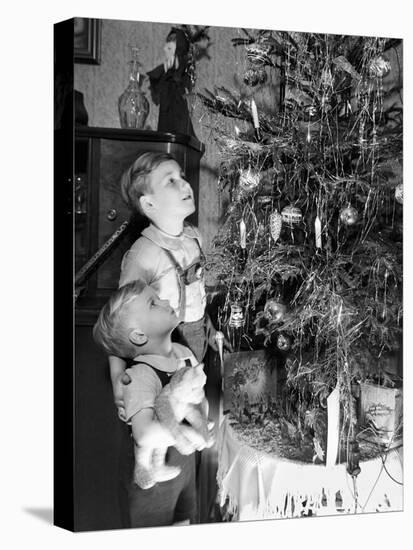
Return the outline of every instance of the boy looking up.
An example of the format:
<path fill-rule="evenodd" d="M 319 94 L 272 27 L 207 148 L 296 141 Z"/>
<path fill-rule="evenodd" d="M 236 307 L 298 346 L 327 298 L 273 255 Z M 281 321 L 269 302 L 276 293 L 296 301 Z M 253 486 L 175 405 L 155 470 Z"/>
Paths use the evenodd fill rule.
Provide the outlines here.
<path fill-rule="evenodd" d="M 174 373 L 186 365 L 196 366 L 197 362 L 189 349 L 171 341 L 171 334 L 179 322 L 174 310 L 166 300 L 161 300 L 152 289 L 142 281 L 138 280 L 120 287 L 103 308 L 94 329 L 94 338 L 108 353 L 120 355 L 135 362 L 127 371 L 131 382 L 124 386 L 125 419 L 131 426 L 133 439 L 137 445 L 153 447 L 175 445 L 168 450 L 167 465 L 180 469 L 179 475 L 173 479 L 157 484 L 149 490 L 144 490 L 133 483 L 134 456 L 128 451 L 128 455 L 120 458 L 125 467 L 122 477 L 123 492 L 126 496 L 129 513 L 129 527 L 142 527 L 168 525 L 183 522 L 193 522 L 196 516 L 195 468 L 194 451 L 202 449 L 208 443 L 189 426 L 181 424 L 179 433 L 172 436 L 154 417 L 155 401 Z"/>

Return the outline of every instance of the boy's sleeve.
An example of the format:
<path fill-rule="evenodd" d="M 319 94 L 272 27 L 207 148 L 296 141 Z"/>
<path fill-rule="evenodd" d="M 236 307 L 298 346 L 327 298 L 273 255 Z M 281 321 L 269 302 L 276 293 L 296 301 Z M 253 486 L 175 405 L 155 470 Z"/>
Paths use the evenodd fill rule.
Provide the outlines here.
<path fill-rule="evenodd" d="M 124 402 L 126 418 L 127 423 L 137 413 L 146 408 L 154 408 L 155 399 L 162 390 L 162 385 L 157 375 L 151 368 L 144 365 L 137 365 L 125 371 L 130 375 L 131 381 L 128 385 L 124 386 Z"/>
<path fill-rule="evenodd" d="M 138 279 L 143 280 L 146 284 L 150 285 L 158 268 L 159 260 L 159 252 L 155 249 L 151 250 L 151 247 L 142 239 L 138 239 L 129 251 L 124 255 L 121 266 L 121 271 L 119 283 L 119 288 Z"/>

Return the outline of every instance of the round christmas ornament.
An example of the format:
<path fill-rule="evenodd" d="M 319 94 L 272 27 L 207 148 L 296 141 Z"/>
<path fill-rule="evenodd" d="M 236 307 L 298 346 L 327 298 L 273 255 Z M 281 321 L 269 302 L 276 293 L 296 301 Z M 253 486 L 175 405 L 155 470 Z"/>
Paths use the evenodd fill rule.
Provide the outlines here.
<path fill-rule="evenodd" d="M 282 211 L 281 212 L 282 221 L 290 225 L 296 224 L 300 222 L 302 219 L 302 214 L 301 210 L 297 207 L 290 205 L 285 207 L 284 207 Z"/>
<path fill-rule="evenodd" d="M 385 76 L 389 72 L 391 68 L 390 62 L 382 57 L 383 56 L 378 56 L 371 60 L 369 67 L 369 72 L 372 77 L 377 77 L 381 78 Z"/>
<path fill-rule="evenodd" d="M 252 191 L 257 188 L 260 181 L 260 174 L 256 172 L 249 168 L 248 169 L 240 171 L 239 182 L 240 187 L 243 191 L 248 192 Z"/>
<path fill-rule="evenodd" d="M 282 226 L 282 217 L 280 213 L 276 210 L 270 214 L 269 220 L 270 230 L 271 236 L 275 242 L 277 241 L 280 235 Z"/>
<path fill-rule="evenodd" d="M 286 311 L 286 305 L 274 299 L 271 299 L 266 302 L 264 309 L 264 313 L 266 317 L 275 322 L 280 322 L 284 318 Z"/>
<path fill-rule="evenodd" d="M 265 83 L 267 79 L 267 74 L 264 67 L 251 67 L 247 69 L 244 75 L 244 82 L 249 86 L 253 87 L 259 84 Z"/>
<path fill-rule="evenodd" d="M 229 326 L 231 327 L 238 328 L 244 325 L 244 315 L 243 311 L 242 306 L 236 303 L 233 304 L 231 304 L 231 310 L 229 322 Z"/>
<path fill-rule="evenodd" d="M 358 212 L 355 208 L 350 205 L 341 210 L 340 213 L 340 219 L 345 225 L 350 226 L 355 224 L 358 220 Z"/>
<path fill-rule="evenodd" d="M 314 105 L 309 105 L 305 107 L 304 110 L 307 116 L 310 118 L 314 117 L 317 113 L 317 107 Z"/>
<path fill-rule="evenodd" d="M 246 57 L 251 63 L 256 66 L 263 66 L 266 64 L 272 64 L 268 54 L 271 48 L 267 45 L 261 44 L 254 44 L 246 47 L 246 52 L 247 50 Z"/>
<path fill-rule="evenodd" d="M 403 204 L 403 185 L 404 184 L 400 183 L 396 186 L 395 191 L 395 199 L 399 204 Z"/>
<path fill-rule="evenodd" d="M 282 333 L 280 333 L 277 338 L 276 344 L 278 349 L 282 351 L 288 351 L 291 347 L 291 340 L 289 336 Z"/>

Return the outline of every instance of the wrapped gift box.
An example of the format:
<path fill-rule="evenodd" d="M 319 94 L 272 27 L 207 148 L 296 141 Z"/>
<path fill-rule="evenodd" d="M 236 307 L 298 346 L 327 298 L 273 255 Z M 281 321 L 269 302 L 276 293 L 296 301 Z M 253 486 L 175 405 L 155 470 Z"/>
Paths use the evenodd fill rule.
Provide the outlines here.
<path fill-rule="evenodd" d="M 361 430 L 359 434 L 359 438 L 388 447 L 393 447 L 401 444 L 402 438 L 403 404 L 403 398 L 402 389 L 398 387 L 390 388 L 368 383 L 360 383 L 360 414 L 359 419 Z"/>

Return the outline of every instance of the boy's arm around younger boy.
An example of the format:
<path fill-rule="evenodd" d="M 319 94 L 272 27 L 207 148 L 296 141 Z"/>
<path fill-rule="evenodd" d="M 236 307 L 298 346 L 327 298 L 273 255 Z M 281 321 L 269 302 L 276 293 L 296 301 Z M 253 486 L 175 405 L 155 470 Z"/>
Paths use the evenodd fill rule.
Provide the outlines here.
<path fill-rule="evenodd" d="M 109 362 L 110 374 L 112 385 L 115 406 L 117 407 L 118 415 L 122 421 L 126 421 L 126 415 L 124 401 L 124 386 L 130 384 L 131 379 L 125 371 L 126 365 L 126 361 L 116 356 L 109 356 Z"/>

